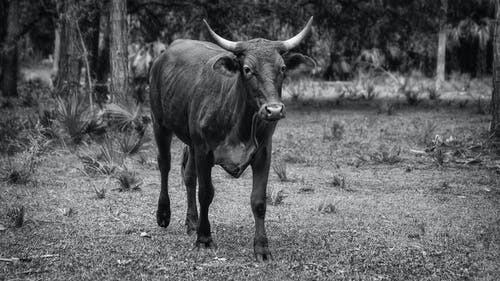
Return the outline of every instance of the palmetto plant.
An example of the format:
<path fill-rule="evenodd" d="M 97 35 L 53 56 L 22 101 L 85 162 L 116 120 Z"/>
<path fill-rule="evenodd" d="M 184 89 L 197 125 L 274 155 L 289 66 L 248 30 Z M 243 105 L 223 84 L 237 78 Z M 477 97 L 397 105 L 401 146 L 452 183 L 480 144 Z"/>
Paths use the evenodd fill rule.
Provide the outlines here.
<path fill-rule="evenodd" d="M 120 148 L 121 152 L 122 152 L 126 155 L 134 155 L 144 151 L 149 148 L 148 143 L 152 140 L 148 136 L 135 132 L 123 133 L 118 140 L 118 144 Z"/>
<path fill-rule="evenodd" d="M 116 176 L 116 178 L 120 186 L 118 189 L 120 192 L 127 191 L 135 191 L 140 190 L 140 186 L 143 184 L 143 180 L 137 177 L 137 173 L 126 168 Z"/>
<path fill-rule="evenodd" d="M 130 107 L 130 108 L 117 104 L 108 104 L 104 110 L 104 116 L 109 126 L 113 127 L 120 131 L 130 131 L 134 129 L 140 133 L 144 133 L 145 128 L 147 124 L 143 119 L 141 110 L 141 106 Z"/>
<path fill-rule="evenodd" d="M 73 143 L 78 144 L 82 142 L 84 136 L 87 134 L 99 132 L 104 130 L 102 122 L 94 112 L 88 109 L 82 98 L 80 98 L 77 92 L 70 94 L 67 98 L 56 97 L 57 106 L 56 110 L 58 119 L 62 127 L 69 135 Z"/>
<path fill-rule="evenodd" d="M 112 175 L 116 172 L 117 168 L 123 164 L 124 156 L 121 152 L 115 149 L 113 140 L 106 136 L 104 143 L 100 144 L 97 150 L 88 148 L 79 157 L 82 162 L 83 166 L 83 170 L 86 174 L 93 175 Z"/>

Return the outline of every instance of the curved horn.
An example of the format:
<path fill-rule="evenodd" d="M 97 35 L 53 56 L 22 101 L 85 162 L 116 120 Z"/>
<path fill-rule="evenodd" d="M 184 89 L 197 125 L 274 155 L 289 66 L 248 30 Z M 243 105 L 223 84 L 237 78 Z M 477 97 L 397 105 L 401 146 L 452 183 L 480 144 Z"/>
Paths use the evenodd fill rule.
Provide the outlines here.
<path fill-rule="evenodd" d="M 219 46 L 229 51 L 233 52 L 237 52 L 242 50 L 242 47 L 240 42 L 229 41 L 229 40 L 223 38 L 214 32 L 211 28 L 208 23 L 204 18 L 203 21 L 204 23 L 208 29 L 209 33 Z"/>
<path fill-rule="evenodd" d="M 282 47 L 284 51 L 287 51 L 292 49 L 298 46 L 300 43 L 308 34 L 310 32 L 313 19 L 312 15 L 311 17 L 304 28 L 303 27 L 302 31 L 293 37 L 285 41 L 282 41 Z"/>

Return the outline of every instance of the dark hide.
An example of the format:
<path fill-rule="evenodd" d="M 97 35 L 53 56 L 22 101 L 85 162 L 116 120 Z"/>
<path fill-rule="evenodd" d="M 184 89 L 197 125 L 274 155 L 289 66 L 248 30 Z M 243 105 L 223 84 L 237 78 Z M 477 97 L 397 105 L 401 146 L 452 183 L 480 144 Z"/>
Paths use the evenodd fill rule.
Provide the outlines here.
<path fill-rule="evenodd" d="M 161 190 L 158 204 L 157 221 L 160 226 L 167 227 L 170 221 L 170 204 L 168 192 L 168 174 L 170 170 L 170 144 L 173 133 L 187 145 L 183 155 L 182 174 L 187 190 L 188 204 L 186 223 L 188 233 L 197 231 L 196 247 L 215 247 L 211 234 L 208 212 L 214 193 L 211 177 L 211 169 L 216 164 L 221 166 L 234 177 L 239 177 L 247 167 L 251 166 L 253 173 L 253 187 L 251 197 L 251 203 L 256 225 L 254 244 L 255 257 L 259 260 L 271 259 L 264 223 L 266 208 L 266 192 L 271 156 L 271 139 L 278 119 L 284 118 L 284 107 L 280 100 L 282 82 L 284 77 L 285 63 L 275 43 L 262 39 L 247 40 L 244 51 L 232 53 L 212 43 L 192 40 L 177 40 L 154 62 L 150 74 L 150 99 L 153 118 L 155 136 L 159 151 L 158 161 L 161 174 Z M 294 55 L 291 61 L 294 67 L 299 66 L 301 61 L 311 64 L 311 59 L 301 55 Z M 196 185 L 197 181 L 199 185 L 198 196 L 200 211 L 198 216 L 196 201 Z"/>

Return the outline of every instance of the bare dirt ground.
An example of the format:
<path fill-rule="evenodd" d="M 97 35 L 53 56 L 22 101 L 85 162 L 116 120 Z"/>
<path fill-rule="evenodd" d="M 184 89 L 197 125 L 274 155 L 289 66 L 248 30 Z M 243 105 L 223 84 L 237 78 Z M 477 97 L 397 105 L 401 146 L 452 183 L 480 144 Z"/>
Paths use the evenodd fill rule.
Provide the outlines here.
<path fill-rule="evenodd" d="M 273 164 L 277 170 L 286 168 L 287 179 L 283 181 L 272 170 L 269 183 L 270 200 L 277 204 L 268 206 L 266 225 L 275 261 L 259 264 L 254 261 L 252 244 L 254 228 L 250 207 L 251 171 L 247 171 L 240 179 L 233 179 L 216 166 L 212 177 L 217 192 L 209 214 L 218 251 L 192 251 L 195 237 L 186 235 L 184 225 L 186 198 L 180 175 L 181 141 L 174 139 L 170 188 L 172 211 L 171 225 L 166 229 L 156 226 L 155 212 L 160 180 L 156 160 L 156 146 L 152 143 L 146 154 L 147 161 L 128 159 L 128 164 L 144 182 L 139 191 L 118 192 L 116 179 L 103 177 L 90 177 L 81 172 L 82 164 L 77 156 L 80 148 L 57 146 L 43 154 L 34 181 L 23 185 L 0 182 L 0 211 L 0 280 L 500 280 L 500 179 L 498 159 L 481 149 L 488 128 L 489 116 L 477 114 L 473 108 L 400 108 L 392 115 L 380 114 L 374 106 L 359 108 L 342 106 L 329 108 L 289 106 L 287 118 L 280 122 L 274 137 Z M 14 227 L 9 212 L 18 206 L 24 206 L 24 222 L 21 227 Z M 97 198 L 94 188 L 107 190 L 103 199 Z"/>

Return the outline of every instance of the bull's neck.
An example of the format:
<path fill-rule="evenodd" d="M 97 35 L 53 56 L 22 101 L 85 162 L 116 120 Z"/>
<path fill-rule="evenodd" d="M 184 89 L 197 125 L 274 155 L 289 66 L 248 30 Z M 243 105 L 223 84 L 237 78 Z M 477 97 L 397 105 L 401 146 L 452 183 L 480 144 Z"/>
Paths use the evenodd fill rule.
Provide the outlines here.
<path fill-rule="evenodd" d="M 230 120 L 230 125 L 232 128 L 228 137 L 233 138 L 237 138 L 243 141 L 250 140 L 250 134 L 252 123 L 252 119 L 254 114 L 258 109 L 252 104 L 251 95 L 246 88 L 244 82 L 239 75 L 235 77 L 236 81 L 231 88 L 226 94 L 223 103 L 223 107 L 221 112 L 224 112 L 231 115 L 225 120 Z"/>

